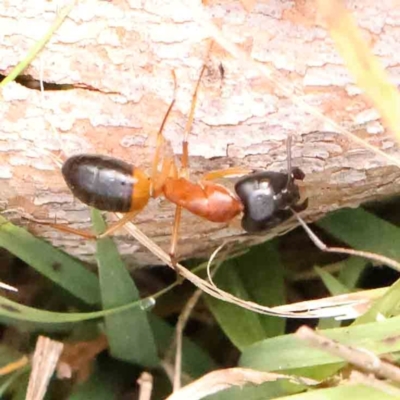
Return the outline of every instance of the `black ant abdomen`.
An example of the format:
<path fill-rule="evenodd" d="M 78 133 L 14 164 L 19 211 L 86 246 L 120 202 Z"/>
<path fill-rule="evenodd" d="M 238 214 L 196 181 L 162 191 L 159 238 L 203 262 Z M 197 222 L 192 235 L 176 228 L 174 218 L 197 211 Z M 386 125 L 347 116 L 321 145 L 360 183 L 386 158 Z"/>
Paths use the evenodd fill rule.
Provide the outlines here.
<path fill-rule="evenodd" d="M 74 196 L 86 204 L 103 211 L 108 211 L 126 213 L 131 211 L 140 210 L 146 205 L 150 197 L 150 181 L 146 174 L 139 169 L 124 161 L 110 157 L 99 155 L 82 154 L 68 158 L 62 166 L 62 172 L 64 179 Z"/>

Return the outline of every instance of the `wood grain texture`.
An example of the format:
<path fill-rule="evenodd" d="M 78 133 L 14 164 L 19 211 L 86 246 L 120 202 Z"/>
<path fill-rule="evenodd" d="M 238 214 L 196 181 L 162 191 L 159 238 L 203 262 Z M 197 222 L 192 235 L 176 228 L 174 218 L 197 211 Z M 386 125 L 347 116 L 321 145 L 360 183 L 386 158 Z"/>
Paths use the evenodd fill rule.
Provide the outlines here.
<path fill-rule="evenodd" d="M 2 90 L 0 106 L 0 206 L 4 209 L 20 209 L 36 218 L 65 221 L 80 227 L 90 227 L 88 208 L 72 198 L 52 158 L 44 155 L 42 149 L 58 154 L 70 155 L 81 152 L 98 153 L 118 157 L 149 170 L 154 152 L 155 135 L 174 92 L 171 71 L 175 71 L 178 81 L 176 104 L 164 132 L 177 156 L 181 153 L 181 140 L 190 105 L 191 94 L 208 48 L 208 32 L 193 19 L 193 9 L 180 0 L 113 1 L 87 0 L 77 5 L 40 55 L 24 73 L 46 82 L 74 85 L 73 90 L 39 92 L 12 82 Z M 310 208 L 303 214 L 311 221 L 331 210 L 397 193 L 400 187 L 398 168 L 330 129 L 325 122 L 311 116 L 285 96 L 255 70 L 245 68 L 218 45 L 213 48 L 206 75 L 202 82 L 190 142 L 191 177 L 195 180 L 207 171 L 237 165 L 281 171 L 286 169 L 286 137 L 293 134 L 293 164 L 302 168 L 307 174 L 303 190 L 310 198 Z M 354 84 L 324 29 L 319 26 L 314 3 L 307 1 L 264 0 L 256 2 L 251 12 L 247 12 L 239 1 L 208 1 L 203 10 L 231 41 L 273 70 L 278 72 L 281 79 L 296 88 L 303 100 L 369 142 L 393 155 L 399 154 L 394 140 L 382 126 L 378 115 Z M 29 0 L 22 2 L 1 2 L 0 7 L 0 73 L 6 75 L 25 55 L 31 47 L 47 30 L 55 18 L 55 2 Z M 389 0 L 377 2 L 365 0 L 361 8 L 356 0 L 347 2 L 367 40 L 395 83 L 400 81 L 400 10 Z M 224 240 L 259 241 L 263 238 L 245 238 L 235 222 L 231 227 L 209 223 L 184 212 L 179 250 L 181 257 L 207 255 Z M 135 219 L 139 226 L 166 250 L 169 244 L 174 208 L 163 199 L 154 201 Z M 94 243 L 41 226 L 30 225 L 31 230 L 81 258 L 93 260 Z M 154 258 L 126 235 L 120 238 L 120 250 L 140 264 L 155 263 Z M 293 221 L 279 228 L 285 231 Z M 222 80 L 220 64 L 225 72 Z"/>

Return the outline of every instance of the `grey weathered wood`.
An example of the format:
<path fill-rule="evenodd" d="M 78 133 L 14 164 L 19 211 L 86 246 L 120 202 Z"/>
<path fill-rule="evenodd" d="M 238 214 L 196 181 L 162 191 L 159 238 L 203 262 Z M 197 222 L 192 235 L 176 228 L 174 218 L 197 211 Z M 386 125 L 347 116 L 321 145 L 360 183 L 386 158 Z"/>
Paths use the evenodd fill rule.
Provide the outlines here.
<path fill-rule="evenodd" d="M 94 152 L 120 157 L 146 169 L 151 166 L 155 134 L 171 99 L 173 86 L 171 72 L 175 70 L 178 80 L 177 101 L 164 133 L 171 142 L 175 153 L 180 154 L 180 144 L 194 86 L 207 49 L 208 33 L 193 19 L 192 12 L 182 1 L 120 1 L 86 1 L 77 6 L 41 54 L 25 72 L 38 79 L 42 71 L 44 81 L 75 85 L 75 90 L 41 93 L 13 83 L 2 89 L 0 108 L 0 203 L 4 209 L 20 209 L 36 218 L 68 221 L 82 227 L 89 226 L 87 208 L 73 199 L 62 179 L 59 169 L 43 150 L 69 155 L 79 152 Z M 311 201 L 307 216 L 314 220 L 328 211 L 399 192 L 399 169 L 329 129 L 324 122 L 308 114 L 278 92 L 275 87 L 255 70 L 245 68 L 220 47 L 215 45 L 201 88 L 190 143 L 192 179 L 196 179 L 205 171 L 236 165 L 284 170 L 286 165 L 285 143 L 288 133 L 293 135 L 293 164 L 301 167 L 306 173 L 305 190 Z M 232 41 L 251 53 L 253 58 L 280 72 L 286 82 L 299 88 L 305 101 L 380 148 L 395 155 L 398 151 L 393 138 L 382 127 L 377 114 L 360 94 L 335 50 L 327 33 L 315 24 L 315 10 L 312 2 L 258 1 L 251 13 L 246 13 L 239 2 L 210 2 L 205 11 Z M 6 74 L 22 59 L 31 47 L 46 31 L 54 19 L 54 2 L 33 0 L 21 2 L 1 2 L 0 7 L 0 72 Z M 364 0 L 361 8 L 358 1 L 347 2 L 376 53 L 397 84 L 399 80 L 400 43 L 397 39 L 400 21 L 391 1 Z M 222 227 L 184 213 L 180 250 L 181 256 L 206 255 L 225 239 L 236 240 L 241 229 Z M 135 220 L 145 232 L 164 248 L 168 248 L 174 208 L 164 200 L 153 201 Z M 94 244 L 43 226 L 31 226 L 32 230 L 73 254 L 92 260 Z M 127 236 L 121 243 L 121 250 L 142 264 L 154 262 L 154 258 Z M 220 62 L 225 73 L 221 81 Z"/>

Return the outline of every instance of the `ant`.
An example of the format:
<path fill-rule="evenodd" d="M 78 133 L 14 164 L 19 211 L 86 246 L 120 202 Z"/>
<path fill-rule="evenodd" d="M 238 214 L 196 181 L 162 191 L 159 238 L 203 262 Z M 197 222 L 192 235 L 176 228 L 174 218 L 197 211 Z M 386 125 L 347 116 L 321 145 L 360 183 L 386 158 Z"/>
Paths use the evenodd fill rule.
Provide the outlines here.
<path fill-rule="evenodd" d="M 140 169 L 122 160 L 102 155 L 80 154 L 67 158 L 62 167 L 63 177 L 73 195 L 86 204 L 103 211 L 126 213 L 123 218 L 111 226 L 102 234 L 97 236 L 90 233 L 53 223 L 48 224 L 56 229 L 76 234 L 86 238 L 101 238 L 113 233 L 140 212 L 147 204 L 150 198 L 156 198 L 162 195 L 177 206 L 175 214 L 170 251 L 171 260 L 174 265 L 182 208 L 211 222 L 227 223 L 243 212 L 242 226 L 245 231 L 251 233 L 261 233 L 281 223 L 293 215 L 291 209 L 302 212 L 307 206 L 307 201 L 297 204 L 300 199 L 299 189 L 294 180 L 303 180 L 306 175 L 298 168 L 291 168 L 290 141 L 288 139 L 288 173 L 263 171 L 256 171 L 238 167 L 212 171 L 205 174 L 199 182 L 195 183 L 189 180 L 189 168 L 188 137 L 192 126 L 200 82 L 207 66 L 203 65 L 193 94 L 189 116 L 184 132 L 182 146 L 181 167 L 179 171 L 173 157 L 163 157 L 160 161 L 160 152 L 165 140 L 162 132 L 175 101 L 176 79 L 174 73 L 174 95 L 157 134 L 157 143 L 150 176 Z M 225 187 L 212 181 L 219 178 L 242 175 L 235 185 L 235 194 Z"/>

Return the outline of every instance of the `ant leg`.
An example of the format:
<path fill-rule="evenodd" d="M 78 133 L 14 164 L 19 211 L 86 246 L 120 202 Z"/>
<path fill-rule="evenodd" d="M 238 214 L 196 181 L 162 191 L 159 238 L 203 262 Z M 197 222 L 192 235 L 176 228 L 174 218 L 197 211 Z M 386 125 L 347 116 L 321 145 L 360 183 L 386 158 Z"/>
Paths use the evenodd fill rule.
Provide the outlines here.
<path fill-rule="evenodd" d="M 180 176 L 189 179 L 189 163 L 188 144 L 188 140 L 189 136 L 192 126 L 194 118 L 194 114 L 198 95 L 198 91 L 202 77 L 203 77 L 206 67 L 204 63 L 200 72 L 192 98 L 192 100 L 189 117 L 186 124 L 183 138 L 182 147 L 182 152 Z"/>
<path fill-rule="evenodd" d="M 174 87 L 173 98 L 170 104 L 164 117 L 160 127 L 157 133 L 157 140 L 155 154 L 153 159 L 152 172 L 152 197 L 157 197 L 161 194 L 162 190 L 162 186 L 165 180 L 169 173 L 171 166 L 171 160 L 164 160 L 161 175 L 159 172 L 160 152 L 164 142 L 164 138 L 162 133 L 165 125 L 173 106 L 175 102 L 176 82 L 176 76 L 174 72 L 172 72 L 174 83 Z"/>
<path fill-rule="evenodd" d="M 96 239 L 96 235 L 90 232 L 70 227 L 69 226 L 55 223 L 38 221 L 31 221 L 42 225 L 46 225 L 59 231 L 68 233 L 76 235 L 82 237 L 86 239 Z"/>
<path fill-rule="evenodd" d="M 165 182 L 167 178 L 171 177 L 176 178 L 178 175 L 177 167 L 173 159 L 169 158 L 164 158 L 162 165 L 161 172 L 157 171 L 156 177 L 152 178 L 153 186 L 151 194 L 152 197 L 155 198 L 159 197 L 163 192 L 163 187 Z"/>
<path fill-rule="evenodd" d="M 174 219 L 172 236 L 169 254 L 171 259 L 172 266 L 176 267 L 175 266 L 177 262 L 176 255 L 176 251 L 178 242 L 179 232 L 180 222 L 182 211 L 182 207 L 178 206 L 177 206 L 175 210 L 175 214 Z"/>
<path fill-rule="evenodd" d="M 191 129 L 193 122 L 195 109 L 197 101 L 198 91 L 202 77 L 207 66 L 204 64 L 199 75 L 192 99 L 189 117 L 187 122 L 185 128 L 182 145 L 182 149 L 181 168 L 179 172 L 179 177 L 189 179 L 189 164 L 188 143 L 188 139 Z M 182 206 L 177 206 L 176 208 L 171 242 L 169 256 L 170 254 L 172 265 L 175 266 L 176 264 L 176 251 L 178 242 L 179 234 L 180 220 L 181 222 Z M 210 52 L 211 46 L 209 50 Z"/>
<path fill-rule="evenodd" d="M 308 198 L 306 198 L 303 202 L 292 206 L 291 208 L 295 211 L 298 212 L 304 211 L 308 206 Z"/>
<path fill-rule="evenodd" d="M 21 218 L 30 222 L 41 225 L 49 226 L 59 231 L 69 233 L 88 239 L 96 239 L 96 235 L 90 232 L 79 229 L 73 228 L 66 225 L 44 221 L 22 215 L 21 214 Z"/>
<path fill-rule="evenodd" d="M 132 219 L 139 211 L 135 210 L 124 215 L 124 217 L 120 220 L 108 227 L 106 231 L 99 235 L 96 235 L 90 232 L 70 227 L 69 226 L 55 223 L 40 221 L 25 217 L 21 217 L 32 222 L 40 224 L 49 226 L 59 231 L 68 233 L 72 234 L 88 239 L 97 239 L 105 237 L 110 235 L 120 228 Z"/>
<path fill-rule="evenodd" d="M 209 180 L 213 180 L 226 177 L 240 177 L 251 173 L 255 170 L 251 169 L 242 167 L 233 167 L 225 169 L 211 171 L 204 174 L 201 179 L 202 181 Z"/>
<path fill-rule="evenodd" d="M 97 239 L 103 238 L 108 236 L 110 235 L 122 227 L 128 222 L 132 220 L 141 210 L 137 210 L 126 213 L 119 221 L 111 225 L 101 234 L 96 236 Z"/>
<path fill-rule="evenodd" d="M 286 144 L 287 156 L 287 173 L 289 177 L 292 170 L 291 164 L 292 162 L 292 156 L 291 152 L 292 146 L 292 136 L 290 132 L 289 131 L 287 138 Z"/>

